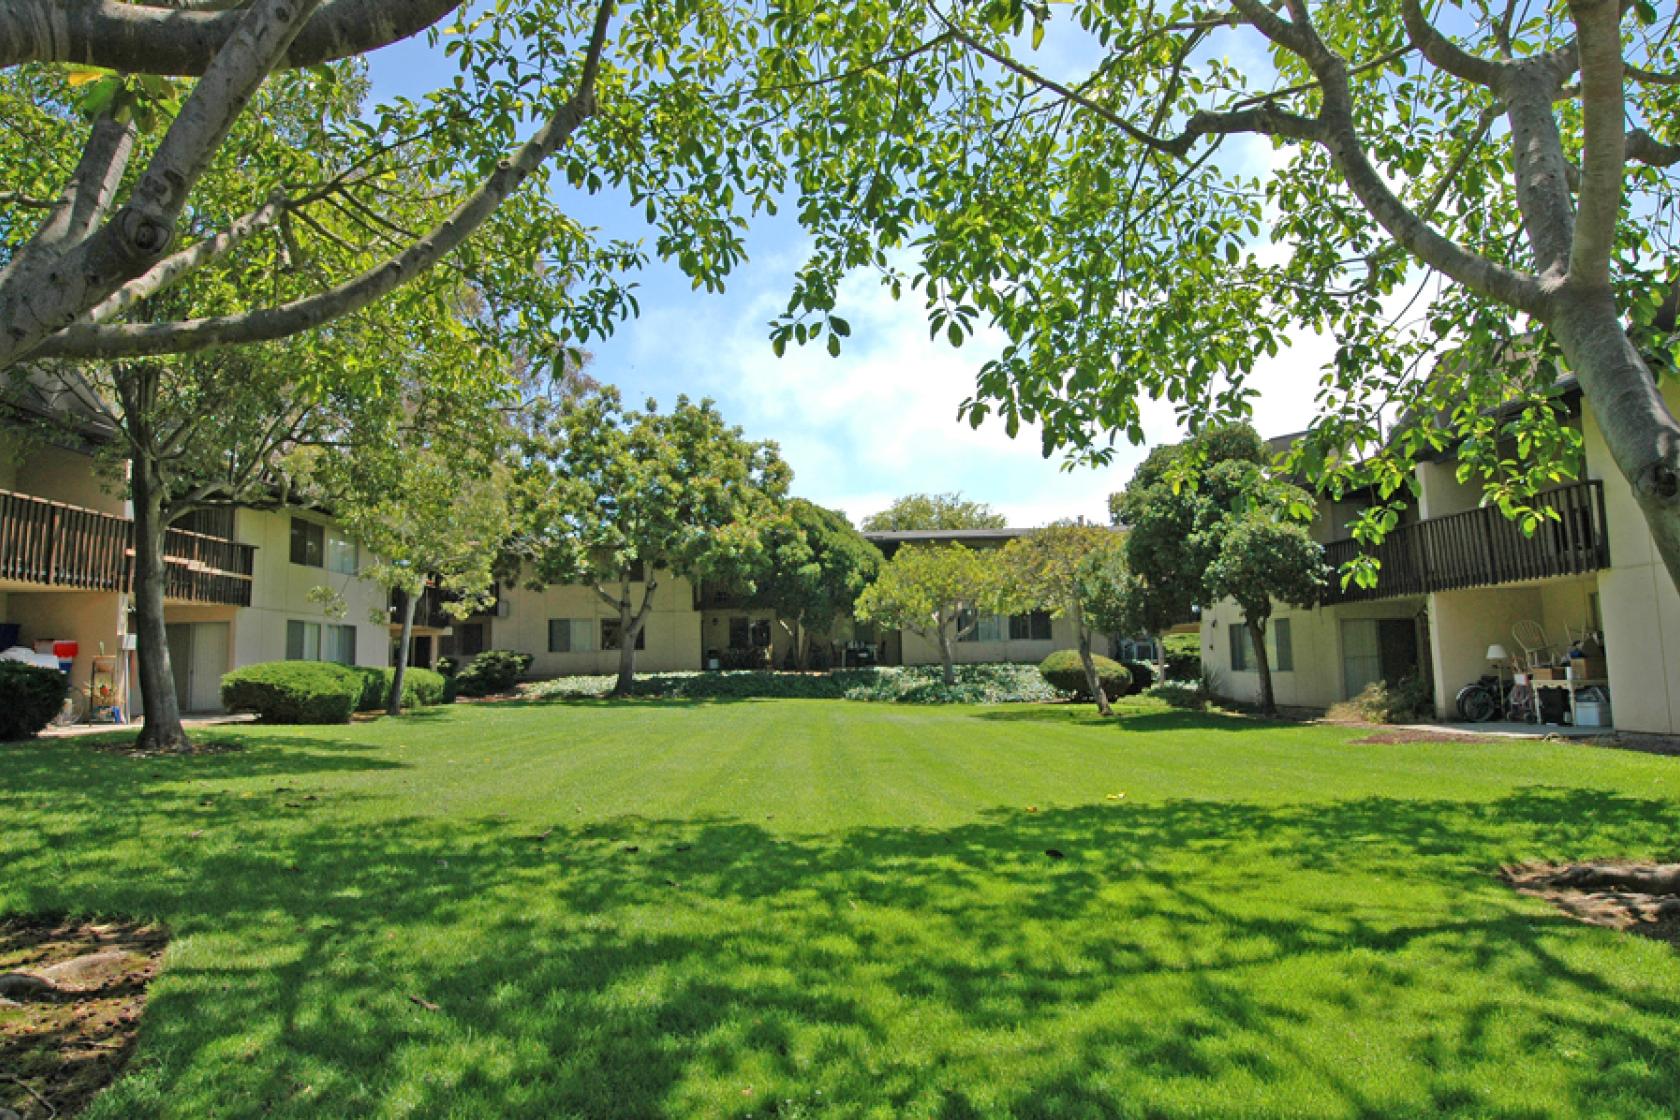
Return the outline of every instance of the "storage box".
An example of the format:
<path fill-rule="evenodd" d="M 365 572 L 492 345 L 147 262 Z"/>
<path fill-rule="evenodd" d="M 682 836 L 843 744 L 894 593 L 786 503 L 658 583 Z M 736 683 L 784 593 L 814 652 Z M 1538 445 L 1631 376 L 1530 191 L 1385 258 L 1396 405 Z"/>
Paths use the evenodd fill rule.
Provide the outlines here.
<path fill-rule="evenodd" d="M 1607 664 L 1604 658 L 1596 658 L 1588 657 L 1571 659 L 1569 663 L 1570 679 L 1581 680 L 1603 680 L 1607 678 Z"/>
<path fill-rule="evenodd" d="M 1553 681 L 1566 679 L 1564 669 L 1555 667 L 1539 667 L 1532 670 L 1534 679 L 1538 681 Z"/>
<path fill-rule="evenodd" d="M 1578 700 L 1575 706 L 1575 725 L 1581 727 L 1612 727 L 1611 706 L 1607 700 L 1602 702 Z"/>

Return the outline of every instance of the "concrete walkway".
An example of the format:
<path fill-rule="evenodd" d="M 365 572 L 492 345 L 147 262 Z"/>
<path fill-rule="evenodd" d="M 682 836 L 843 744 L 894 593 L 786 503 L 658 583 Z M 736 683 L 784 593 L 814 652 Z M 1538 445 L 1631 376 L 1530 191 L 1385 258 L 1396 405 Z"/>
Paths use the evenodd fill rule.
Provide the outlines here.
<path fill-rule="evenodd" d="M 39 738 L 65 738 L 121 731 L 127 731 L 138 734 L 141 722 L 137 720 L 132 722 L 117 724 L 103 722 L 78 724 L 66 727 L 50 726 L 39 733 Z M 224 725 L 254 722 L 255 716 L 250 713 L 229 714 L 212 714 L 190 715 L 183 718 L 183 725 L 187 730 Z"/>
<path fill-rule="evenodd" d="M 1615 729 L 1610 727 L 1578 727 L 1570 725 L 1537 724 L 1507 721 L 1494 721 L 1485 723 L 1452 722 L 1446 723 L 1420 723 L 1395 726 L 1400 729 L 1419 732 L 1433 732 L 1463 735 L 1467 737 L 1507 737 L 1540 738 L 1554 737 L 1576 739 L 1608 738 L 1616 735 Z"/>

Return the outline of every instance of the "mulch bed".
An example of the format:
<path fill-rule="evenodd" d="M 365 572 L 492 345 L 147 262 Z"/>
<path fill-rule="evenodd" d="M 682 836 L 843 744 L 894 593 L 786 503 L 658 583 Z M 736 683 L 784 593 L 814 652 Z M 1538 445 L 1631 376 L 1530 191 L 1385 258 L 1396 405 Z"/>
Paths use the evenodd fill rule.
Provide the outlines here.
<path fill-rule="evenodd" d="M 168 938 L 159 928 L 130 922 L 84 922 L 53 918 L 0 920 L 0 1116 L 8 1109 L 25 1120 L 72 1116 L 119 1073 L 133 1051 L 148 984 L 156 974 Z"/>
<path fill-rule="evenodd" d="M 165 751 L 142 749 L 131 739 L 112 741 L 91 740 L 80 743 L 71 737 L 60 741 L 72 744 L 79 748 L 139 759 L 196 757 L 236 752 L 244 749 L 244 744 L 230 740 L 193 740 L 191 747 L 183 751 Z"/>
<path fill-rule="evenodd" d="M 1375 731 L 1365 736 L 1348 741 L 1354 744 L 1390 744 L 1435 743 L 1466 745 L 1491 744 L 1494 740 L 1469 734 L 1440 731 L 1398 729 L 1392 730 Z"/>
<path fill-rule="evenodd" d="M 1675 866 L 1635 861 L 1603 861 L 1586 864 L 1529 863 L 1502 867 L 1501 876 L 1519 892 L 1546 900 L 1571 917 L 1589 924 L 1640 934 L 1680 948 L 1680 892 L 1675 889 Z"/>

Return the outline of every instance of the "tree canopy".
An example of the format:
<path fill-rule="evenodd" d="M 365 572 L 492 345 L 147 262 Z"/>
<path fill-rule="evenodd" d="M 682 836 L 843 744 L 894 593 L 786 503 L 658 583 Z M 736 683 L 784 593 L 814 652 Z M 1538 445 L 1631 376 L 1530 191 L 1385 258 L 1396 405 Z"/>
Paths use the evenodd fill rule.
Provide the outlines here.
<path fill-rule="evenodd" d="M 867 532 L 922 530 L 1000 529 L 1007 526 L 1007 519 L 985 503 L 964 499 L 959 492 L 942 493 L 916 493 L 899 498 L 885 510 L 866 516 L 861 527 Z"/>
<path fill-rule="evenodd" d="M 856 608 L 859 619 L 910 631 L 934 642 L 940 654 L 944 683 L 955 684 L 954 643 L 977 626 L 977 614 L 992 609 L 1002 593 L 1001 567 L 996 549 L 971 549 L 959 544 L 909 545 L 899 548 L 857 600 Z"/>
<path fill-rule="evenodd" d="M 1305 606 L 1315 602 L 1327 578 L 1322 549 L 1301 522 L 1311 515 L 1310 499 L 1303 491 L 1269 473 L 1264 444 L 1250 426 L 1238 424 L 1212 428 L 1179 444 L 1159 447 L 1138 467 L 1126 489 L 1110 498 L 1115 523 L 1126 526 L 1125 551 L 1129 575 L 1123 588 L 1124 606 L 1107 605 L 1103 612 L 1132 620 L 1140 629 L 1157 631 L 1190 616 L 1193 606 L 1209 607 L 1226 598 L 1234 599 L 1243 613 L 1260 675 L 1262 708 L 1269 713 L 1275 709 L 1264 631 L 1277 601 Z"/>
<path fill-rule="evenodd" d="M 795 497 L 787 502 L 783 513 L 767 526 L 764 533 L 764 563 L 755 578 L 756 589 L 752 602 L 774 609 L 779 620 L 792 628 L 799 668 L 807 667 L 809 631 L 830 634 L 837 619 L 852 612 L 859 593 L 872 582 L 884 561 L 880 551 L 856 530 L 844 514 Z"/>
<path fill-rule="evenodd" d="M 1110 527 L 1063 520 L 1007 543 L 999 555 L 1004 574 L 1003 603 L 1011 613 L 1042 609 L 1057 618 L 1066 618 L 1075 630 L 1078 651 L 1089 689 L 1102 716 L 1112 715 L 1092 654 L 1093 636 L 1101 624 L 1098 616 L 1111 593 L 1108 585 L 1117 578 L 1116 568 L 1123 555 L 1124 536 Z"/>
<path fill-rule="evenodd" d="M 727 424 L 712 402 L 679 397 L 670 412 L 660 412 L 652 400 L 641 410 L 625 409 L 618 390 L 607 386 L 566 401 L 533 435 L 515 481 L 517 518 L 511 553 L 532 585 L 581 584 L 590 587 L 619 617 L 619 691 L 630 688 L 637 644 L 665 573 L 697 582 L 708 579 L 749 588 L 765 564 L 765 533 L 785 499 L 790 473 L 774 443 L 748 441 L 739 428 Z"/>

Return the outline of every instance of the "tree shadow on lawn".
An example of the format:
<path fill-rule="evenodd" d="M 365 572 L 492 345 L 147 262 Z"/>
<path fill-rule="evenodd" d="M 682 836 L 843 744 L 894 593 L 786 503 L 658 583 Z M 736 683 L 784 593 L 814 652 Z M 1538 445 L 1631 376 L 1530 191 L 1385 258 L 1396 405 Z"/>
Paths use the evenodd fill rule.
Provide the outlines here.
<path fill-rule="evenodd" d="M 158 916 L 178 939 L 147 1013 L 139 1062 L 90 1115 L 346 1115 L 396 1108 L 409 1114 L 646 1116 L 843 1114 L 1049 1116 L 1149 1114 L 1670 1114 L 1680 1104 L 1680 982 L 1666 948 L 1572 923 L 1493 880 L 1491 866 L 1512 852 L 1641 854 L 1673 842 L 1680 806 L 1598 791 L 1530 787 L 1487 803 L 1376 798 L 1280 807 L 1193 800 L 986 815 L 950 828 L 859 828 L 831 834 L 783 835 L 735 818 L 617 819 L 573 827 L 411 816 L 373 822 L 278 815 L 269 801 L 218 804 L 218 826 L 240 842 L 208 845 L 170 836 L 198 818 L 184 801 L 147 802 L 157 841 L 124 875 L 98 835 L 13 858 L 6 889 L 33 908 Z M 40 769 L 6 784 L 31 804 L 63 787 Z M 138 812 L 145 789 L 106 791 L 119 818 Z"/>

